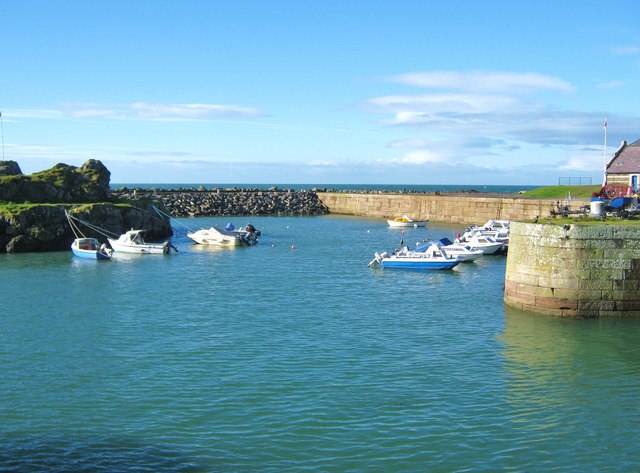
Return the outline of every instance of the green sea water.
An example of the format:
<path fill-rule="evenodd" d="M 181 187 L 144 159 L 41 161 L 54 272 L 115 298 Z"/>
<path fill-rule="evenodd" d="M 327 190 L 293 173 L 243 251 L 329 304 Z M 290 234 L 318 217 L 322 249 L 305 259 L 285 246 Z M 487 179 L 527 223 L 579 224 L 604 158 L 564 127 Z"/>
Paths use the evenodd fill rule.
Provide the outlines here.
<path fill-rule="evenodd" d="M 513 310 L 503 305 L 505 257 L 485 257 L 449 271 L 407 272 L 367 268 L 374 252 L 457 233 L 461 228 L 432 224 L 426 228 L 390 229 L 383 220 L 333 216 L 292 218 L 264 217 L 249 219 L 264 234 L 259 246 L 229 250 L 198 246 L 187 240 L 184 224 L 194 229 L 232 221 L 237 227 L 250 221 L 246 218 L 179 219 L 173 243 L 180 249 L 179 255 L 118 257 L 106 262 L 82 261 L 69 252 L 0 255 L 0 472 L 301 472 L 640 471 L 640 320 L 564 320 Z"/>

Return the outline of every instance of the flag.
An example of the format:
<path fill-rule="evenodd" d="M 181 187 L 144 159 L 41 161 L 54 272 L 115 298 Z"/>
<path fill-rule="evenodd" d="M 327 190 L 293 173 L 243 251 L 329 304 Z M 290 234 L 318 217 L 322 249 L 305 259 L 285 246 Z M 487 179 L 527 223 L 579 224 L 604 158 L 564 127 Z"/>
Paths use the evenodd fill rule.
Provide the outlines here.
<path fill-rule="evenodd" d="M 607 126 L 607 120 L 605 117 L 604 123 L 604 127 L 606 130 Z"/>

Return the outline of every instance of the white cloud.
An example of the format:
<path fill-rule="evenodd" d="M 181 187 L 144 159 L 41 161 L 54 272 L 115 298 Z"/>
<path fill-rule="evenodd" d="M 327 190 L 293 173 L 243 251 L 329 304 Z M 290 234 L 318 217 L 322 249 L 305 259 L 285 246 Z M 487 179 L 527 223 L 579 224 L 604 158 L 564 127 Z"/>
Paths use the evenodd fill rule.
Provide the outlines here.
<path fill-rule="evenodd" d="M 232 105 L 210 104 L 169 104 L 138 102 L 127 104 L 115 104 L 106 105 L 87 103 L 66 103 L 60 104 L 60 108 L 54 109 L 25 109 L 9 110 L 5 112 L 5 116 L 17 118 L 46 119 L 75 119 L 98 118 L 126 120 L 161 121 L 205 120 L 216 119 L 249 119 L 259 117 L 264 115 L 261 111 L 255 108 Z"/>
<path fill-rule="evenodd" d="M 592 172 L 591 171 L 605 168 L 604 167 L 604 159 L 601 150 L 593 149 L 591 152 L 585 151 L 579 154 L 573 155 L 569 157 L 563 163 L 559 164 L 558 169 L 564 171 Z"/>
<path fill-rule="evenodd" d="M 514 98 L 502 95 L 460 94 L 422 94 L 418 95 L 396 95 L 376 97 L 367 101 L 368 106 L 380 107 L 383 111 L 401 113 L 407 112 L 434 113 L 448 112 L 463 113 L 482 113 L 495 112 L 517 108 L 530 108 L 527 104 Z"/>
<path fill-rule="evenodd" d="M 517 148 L 523 143 L 538 145 L 593 145 L 601 139 L 601 126 L 605 113 L 595 111 L 565 110 L 548 101 L 548 92 L 571 92 L 574 86 L 561 79 L 536 73 L 434 71 L 404 74 L 393 77 L 396 82 L 423 88 L 442 89 L 427 93 L 384 95 L 370 98 L 364 102 L 363 107 L 366 111 L 386 115 L 381 123 L 403 128 L 415 134 L 422 134 L 413 139 L 430 139 L 447 136 L 474 140 L 483 139 L 488 143 L 509 142 L 512 148 Z M 616 132 L 618 136 L 635 136 L 640 125 L 640 116 L 616 117 Z M 617 87 L 620 82 L 613 82 L 602 86 Z"/>
<path fill-rule="evenodd" d="M 612 48 L 613 53 L 619 55 L 632 55 L 640 53 L 640 47 L 635 45 L 626 45 L 624 46 L 620 46 Z"/>
<path fill-rule="evenodd" d="M 444 156 L 425 150 L 417 150 L 405 154 L 399 161 L 404 164 L 414 164 L 437 163 L 442 163 L 447 161 Z"/>
<path fill-rule="evenodd" d="M 622 81 L 618 80 L 613 80 L 606 82 L 602 82 L 598 84 L 598 88 L 603 89 L 614 89 L 619 88 L 624 86 L 626 84 Z"/>
<path fill-rule="evenodd" d="M 133 118 L 144 119 L 200 119 L 223 118 L 249 118 L 262 115 L 257 109 L 232 105 L 202 104 L 161 104 L 153 103 L 137 102 L 128 105 L 124 112 L 131 114 Z"/>
<path fill-rule="evenodd" d="M 571 93 L 574 89 L 570 83 L 558 78 L 537 73 L 524 73 L 493 71 L 426 71 L 401 74 L 391 78 L 391 81 L 417 87 L 439 89 L 459 90 L 482 93 L 493 92 L 499 92 L 504 93 L 508 92 L 527 93 L 543 90 L 552 90 Z"/>

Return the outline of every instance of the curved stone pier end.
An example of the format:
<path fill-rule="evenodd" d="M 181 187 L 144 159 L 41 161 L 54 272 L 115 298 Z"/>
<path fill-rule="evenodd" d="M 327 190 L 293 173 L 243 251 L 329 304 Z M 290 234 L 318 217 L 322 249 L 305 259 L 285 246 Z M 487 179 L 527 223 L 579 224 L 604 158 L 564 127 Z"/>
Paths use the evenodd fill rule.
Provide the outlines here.
<path fill-rule="evenodd" d="M 570 317 L 640 317 L 640 225 L 561 225 L 512 222 L 506 268 L 504 300 L 508 305 L 535 312 Z"/>

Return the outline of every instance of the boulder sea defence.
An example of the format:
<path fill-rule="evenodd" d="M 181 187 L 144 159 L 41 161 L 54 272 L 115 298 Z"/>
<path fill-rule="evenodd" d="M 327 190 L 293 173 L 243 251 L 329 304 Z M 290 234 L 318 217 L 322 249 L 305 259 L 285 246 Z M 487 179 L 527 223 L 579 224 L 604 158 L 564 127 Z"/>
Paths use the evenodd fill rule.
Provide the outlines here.
<path fill-rule="evenodd" d="M 112 195 L 117 198 L 129 200 L 133 199 L 154 200 L 160 201 L 172 216 L 177 217 L 223 216 L 234 215 L 267 215 L 276 216 L 305 215 L 321 215 L 329 213 L 329 209 L 319 198 L 316 192 L 305 190 L 295 191 L 290 189 L 284 190 L 273 189 L 269 190 L 244 188 L 240 189 L 231 189 L 195 190 L 197 189 L 186 190 L 182 189 L 157 191 L 145 189 L 121 189 L 112 191 Z"/>

